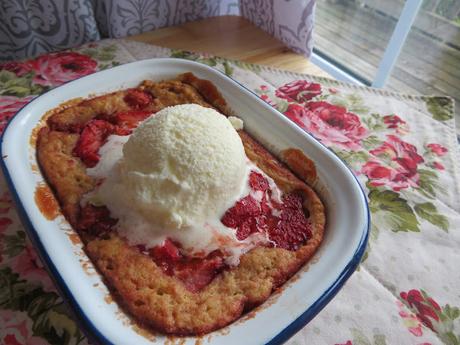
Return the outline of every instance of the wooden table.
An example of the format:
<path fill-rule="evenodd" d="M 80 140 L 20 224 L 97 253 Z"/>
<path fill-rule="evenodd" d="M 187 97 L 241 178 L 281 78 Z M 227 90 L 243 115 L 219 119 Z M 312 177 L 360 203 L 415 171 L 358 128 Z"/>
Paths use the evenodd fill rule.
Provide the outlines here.
<path fill-rule="evenodd" d="M 309 61 L 303 56 L 292 51 L 281 42 L 240 16 L 219 16 L 171 27 L 164 28 L 134 36 L 128 38 L 133 40 L 157 45 L 173 49 L 181 49 L 199 52 L 204 52 L 231 59 L 270 66 L 295 72 L 304 73 L 332 78 L 327 73 Z"/>

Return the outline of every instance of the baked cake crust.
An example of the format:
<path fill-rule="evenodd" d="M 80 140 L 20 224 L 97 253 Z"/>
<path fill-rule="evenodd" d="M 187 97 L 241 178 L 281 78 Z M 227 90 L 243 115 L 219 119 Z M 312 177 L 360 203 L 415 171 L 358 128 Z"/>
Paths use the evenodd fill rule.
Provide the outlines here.
<path fill-rule="evenodd" d="M 201 335 L 220 328 L 239 318 L 243 313 L 264 302 L 274 290 L 287 280 L 305 264 L 318 248 L 322 240 L 326 221 L 324 207 L 318 196 L 306 182 L 312 184 L 316 178 L 315 166 L 298 149 L 285 152 L 285 165 L 279 161 L 245 131 L 239 130 L 240 135 L 248 158 L 273 179 L 281 190 L 286 193 L 294 192 L 302 195 L 304 209 L 311 223 L 311 238 L 297 250 L 293 251 L 280 248 L 257 247 L 242 256 L 238 266 L 223 271 L 199 292 L 190 292 L 177 277 L 166 275 L 151 257 L 130 246 L 114 232 L 98 236 L 80 231 L 88 255 L 101 273 L 117 301 L 142 324 L 165 333 L 177 335 Z M 57 111 L 47 119 L 47 125 L 39 131 L 37 143 L 38 160 L 45 177 L 57 196 L 63 213 L 73 227 L 78 229 L 80 213 L 80 201 L 83 195 L 94 188 L 96 182 L 86 174 L 86 168 L 82 161 L 72 154 L 84 125 L 95 117 L 109 119 L 117 112 L 133 109 L 126 97 L 128 91 L 124 90 L 83 101 L 69 108 Z M 138 89 L 153 95 L 153 101 L 143 110 L 155 112 L 167 106 L 189 103 L 194 103 L 214 108 L 227 115 L 231 114 L 223 98 L 213 84 L 208 81 L 198 79 L 192 73 L 185 73 L 175 80 L 158 82 L 144 81 Z M 287 164 L 300 178 L 289 170 Z"/>

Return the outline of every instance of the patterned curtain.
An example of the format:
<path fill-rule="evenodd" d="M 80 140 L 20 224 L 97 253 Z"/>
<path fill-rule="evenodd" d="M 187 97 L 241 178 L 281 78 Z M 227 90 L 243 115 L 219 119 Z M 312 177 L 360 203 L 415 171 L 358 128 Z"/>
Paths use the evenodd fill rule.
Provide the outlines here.
<path fill-rule="evenodd" d="M 314 16 L 315 0 L 240 0 L 240 8 L 242 16 L 280 40 L 293 50 L 308 57 L 311 53 L 313 44 L 312 36 Z"/>
<path fill-rule="evenodd" d="M 0 0 L 0 61 L 33 57 L 41 53 L 68 48 L 101 38 L 96 23 L 92 4 L 92 0 Z"/>
<path fill-rule="evenodd" d="M 282 41 L 292 49 L 307 56 L 311 53 L 312 43 L 311 39 L 315 0 L 166 0 L 0 0 L 0 61 L 3 61 L 33 57 L 41 53 L 74 47 L 86 42 L 98 40 L 104 37 L 123 37 L 195 20 L 221 15 L 241 15 Z"/>
<path fill-rule="evenodd" d="M 106 37 L 113 37 L 118 38 L 153 30 L 160 28 L 220 15 L 235 15 L 239 14 L 239 5 L 237 0 L 94 0 L 95 4 L 97 20 L 101 34 Z"/>

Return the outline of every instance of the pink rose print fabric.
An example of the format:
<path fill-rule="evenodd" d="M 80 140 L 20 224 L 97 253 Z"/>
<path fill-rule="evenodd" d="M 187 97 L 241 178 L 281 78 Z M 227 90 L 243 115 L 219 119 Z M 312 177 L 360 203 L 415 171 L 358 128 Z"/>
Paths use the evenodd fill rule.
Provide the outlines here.
<path fill-rule="evenodd" d="M 22 98 L 17 97 L 13 96 L 0 96 L 0 132 L 4 132 L 3 131 L 9 121 L 16 113 L 18 111 L 24 106 L 30 102 L 35 96 L 29 96 Z"/>
<path fill-rule="evenodd" d="M 40 56 L 34 59 L 23 62 L 11 62 L 0 65 L 0 70 L 5 70 L 13 73 L 18 77 L 22 77 L 29 73 L 33 75 L 32 82 L 42 86 L 57 86 L 64 83 L 84 76 L 96 72 L 97 68 L 97 61 L 86 55 L 73 52 L 58 52 Z"/>
<path fill-rule="evenodd" d="M 371 160 L 366 162 L 362 168 L 361 172 L 367 176 L 370 180 L 370 185 L 376 187 L 383 186 L 387 186 L 396 191 L 413 186 L 417 186 L 417 182 L 410 178 L 403 172 L 401 172 L 394 168 L 382 165 L 382 163 L 378 160 Z"/>
<path fill-rule="evenodd" d="M 409 132 L 409 128 L 408 124 L 397 115 L 385 115 L 387 116 L 383 116 L 383 121 L 387 126 L 388 129 L 394 129 L 396 133 L 403 135 L 408 133 Z"/>
<path fill-rule="evenodd" d="M 18 62 L 12 62 L 0 65 L 0 69 L 11 71 L 20 77 L 29 72 L 34 73 L 33 82 L 43 86 L 57 86 L 64 83 L 92 73 L 96 72 L 97 61 L 88 56 L 74 52 L 58 52 L 40 56 L 34 59 L 22 63 Z"/>
<path fill-rule="evenodd" d="M 361 140 L 367 136 L 367 130 L 361 124 L 359 118 L 354 114 L 347 112 L 345 108 L 338 106 L 331 105 L 326 102 L 309 102 L 304 106 L 297 104 L 289 104 L 288 108 L 285 112 L 286 116 L 295 122 L 300 126 L 305 129 L 327 146 L 332 145 L 342 149 L 357 150 L 361 149 Z"/>
<path fill-rule="evenodd" d="M 20 254 L 14 257 L 10 263 L 10 266 L 14 272 L 18 273 L 21 278 L 29 281 L 33 283 L 41 284 L 44 291 L 54 291 L 54 286 L 48 274 L 36 253 L 35 249 L 28 243 L 27 243 L 24 249 Z"/>
<path fill-rule="evenodd" d="M 317 83 L 313 83 L 302 80 L 298 80 L 291 83 L 286 84 L 276 90 L 276 96 L 289 100 L 296 101 L 302 103 L 308 101 L 317 96 L 321 95 L 321 85 Z"/>
<path fill-rule="evenodd" d="M 418 154 L 415 146 L 403 141 L 394 135 L 387 135 L 387 140 L 380 146 L 368 152 L 381 159 L 370 159 L 363 167 L 361 172 L 369 178 L 371 186 L 390 186 L 395 192 L 405 188 L 418 186 L 419 176 L 417 172 L 418 165 L 425 160 Z"/>
<path fill-rule="evenodd" d="M 400 292 L 400 299 L 397 303 L 400 310 L 399 314 L 404 319 L 404 323 L 410 332 L 417 337 L 421 336 L 426 332 L 432 331 L 442 339 L 448 340 L 447 344 L 456 344 L 460 339 L 460 337 L 453 332 L 453 323 L 460 315 L 460 308 L 447 304 L 442 307 L 422 289 L 410 289 L 412 290 Z"/>
<path fill-rule="evenodd" d="M 445 155 L 448 151 L 448 149 L 441 145 L 439 144 L 431 143 L 426 145 L 431 152 L 440 157 Z"/>
<path fill-rule="evenodd" d="M 425 296 L 418 290 L 413 289 L 407 292 L 401 292 L 400 296 L 410 309 L 416 311 L 416 316 L 424 325 L 433 330 L 434 328 L 432 322 L 439 322 L 439 313 L 441 312 L 441 308 L 433 299 L 429 297 L 425 294 Z"/>
<path fill-rule="evenodd" d="M 47 86 L 56 86 L 78 78 L 96 72 L 97 62 L 93 59 L 85 55 L 73 52 L 61 52 L 40 56 L 27 64 L 27 68 L 29 68 L 35 72 L 34 82 L 40 85 Z"/>
<path fill-rule="evenodd" d="M 14 313 L 10 311 L 4 311 L 0 310 L 0 343 L 7 345 L 46 345 L 49 343 L 42 338 L 34 336 L 32 328 L 33 325 L 26 313 Z"/>
<path fill-rule="evenodd" d="M 404 308 L 404 304 L 397 300 L 397 304 L 399 311 L 398 315 L 402 318 L 404 326 L 407 327 L 408 331 L 412 334 L 417 337 L 419 337 L 423 335 L 422 324 L 420 320 L 417 316 L 406 309 Z"/>
<path fill-rule="evenodd" d="M 9 71 L 13 73 L 17 76 L 20 77 L 30 71 L 30 67 L 27 63 L 12 61 L 11 62 L 7 62 L 2 64 L 0 64 L 0 70 L 4 70 Z"/>

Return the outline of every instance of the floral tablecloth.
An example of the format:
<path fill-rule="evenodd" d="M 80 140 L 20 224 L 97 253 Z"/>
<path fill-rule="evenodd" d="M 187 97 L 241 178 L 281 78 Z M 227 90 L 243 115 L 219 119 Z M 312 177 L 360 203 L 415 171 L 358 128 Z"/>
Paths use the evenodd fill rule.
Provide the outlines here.
<path fill-rule="evenodd" d="M 263 99 L 332 149 L 353 168 L 367 194 L 372 215 L 372 227 L 369 246 L 360 266 L 334 300 L 321 311 L 316 318 L 289 340 L 290 344 L 372 345 L 397 344 L 460 344 L 460 229 L 460 157 L 456 141 L 452 99 L 446 97 L 420 97 L 403 95 L 345 84 L 338 82 L 210 56 L 178 51 L 122 40 L 106 40 L 67 51 L 44 55 L 31 60 L 0 65 L 0 126 L 1 130 L 20 107 L 44 91 L 81 76 L 139 59 L 170 56 L 200 61 L 223 71 L 257 93 Z M 19 220 L 3 177 L 0 181 L 0 344 L 87 344 L 87 339 L 75 323 L 31 245 Z"/>

